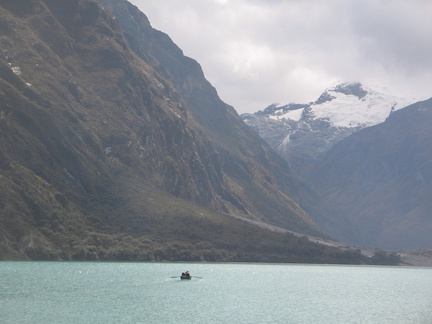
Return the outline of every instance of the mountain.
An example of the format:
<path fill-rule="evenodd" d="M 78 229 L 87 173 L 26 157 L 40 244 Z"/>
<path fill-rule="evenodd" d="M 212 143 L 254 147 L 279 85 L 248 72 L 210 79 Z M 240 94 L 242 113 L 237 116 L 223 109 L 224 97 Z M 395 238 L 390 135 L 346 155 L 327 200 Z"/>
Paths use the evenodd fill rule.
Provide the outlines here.
<path fill-rule="evenodd" d="M 359 131 L 336 144 L 319 160 L 309 179 L 311 184 L 329 204 L 337 205 L 343 216 L 344 224 L 342 228 L 339 216 L 335 216 L 332 221 L 335 236 L 345 237 L 348 230 L 351 234 L 350 241 L 357 244 L 390 249 L 413 249 L 430 248 L 432 244 L 432 219 L 431 215 L 432 205 L 431 197 L 432 193 L 432 130 L 430 126 L 432 122 L 432 98 L 409 106 L 393 113 L 382 123 Z"/>
<path fill-rule="evenodd" d="M 221 171 L 218 179 L 225 185 L 216 193 L 224 202 L 223 206 L 217 207 L 219 211 L 264 220 L 276 225 L 290 228 L 297 231 L 316 232 L 312 221 L 297 203 L 299 199 L 292 197 L 303 196 L 297 189 L 301 186 L 296 177 L 292 176 L 286 163 L 280 159 L 257 134 L 247 127 L 232 107 L 221 101 L 216 90 L 205 78 L 201 68 L 195 60 L 184 56 L 181 50 L 163 33 L 152 28 L 146 17 L 134 6 L 130 5 L 127 1 L 100 0 L 104 7 L 116 17 L 129 43 L 139 57 L 149 64 L 155 65 L 157 71 L 171 80 L 184 101 L 188 115 L 200 128 L 203 134 L 208 136 L 218 155 L 208 158 L 209 163 L 219 162 Z M 157 57 L 158 63 L 154 62 Z"/>
<path fill-rule="evenodd" d="M 283 157 L 287 160 L 295 171 L 302 177 L 306 176 L 317 157 L 327 151 L 337 142 L 362 129 L 384 122 L 390 114 L 416 101 L 412 98 L 402 98 L 392 94 L 387 89 L 379 89 L 365 86 L 358 82 L 353 83 L 341 83 L 328 89 L 314 102 L 306 104 L 289 104 L 281 106 L 272 105 L 261 111 L 251 114 L 243 114 L 242 118 L 248 125 L 252 127 Z"/>
<path fill-rule="evenodd" d="M 288 233 L 276 233 L 240 220 L 240 218 L 273 224 L 295 232 L 321 235 L 309 214 L 321 210 L 320 203 L 292 173 L 287 164 L 252 130 L 246 125 L 231 107 L 220 100 L 216 91 L 205 78 L 198 63 L 184 55 L 166 34 L 153 29 L 145 15 L 127 1 L 57 0 L 3 0 L 0 4 L 0 205 L 0 259 L 95 260 L 181 260 L 323 262 L 369 262 L 357 251 L 349 251 L 316 244 Z"/>
<path fill-rule="evenodd" d="M 293 171 L 317 193 L 317 199 L 325 201 L 332 212 L 313 213 L 313 219 L 323 232 L 342 241 L 357 245 L 390 249 L 414 249 L 431 248 L 432 242 L 429 234 L 431 229 L 430 202 L 431 185 L 429 170 L 432 159 L 430 147 L 430 100 L 410 105 L 416 99 L 402 98 L 387 91 L 365 86 L 360 83 L 342 83 L 328 89 L 314 102 L 305 104 L 272 105 L 254 114 L 245 114 L 241 117 L 251 126 L 282 156 L 289 162 Z"/>

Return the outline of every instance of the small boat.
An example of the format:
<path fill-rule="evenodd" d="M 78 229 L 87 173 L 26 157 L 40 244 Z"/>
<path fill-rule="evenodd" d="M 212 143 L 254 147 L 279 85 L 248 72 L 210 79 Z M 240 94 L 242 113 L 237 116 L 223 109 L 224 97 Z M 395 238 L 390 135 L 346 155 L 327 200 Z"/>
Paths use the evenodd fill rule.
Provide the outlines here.
<path fill-rule="evenodd" d="M 180 277 L 181 280 L 191 280 L 192 278 L 189 272 L 190 271 L 185 271 L 187 272 L 183 272 Z"/>
<path fill-rule="evenodd" d="M 181 280 L 191 280 L 192 278 L 192 277 L 189 272 L 190 271 L 185 271 L 187 272 L 183 272 L 180 277 Z M 194 278 L 195 278 L 204 279 L 201 277 L 194 276 Z M 173 278 L 178 278 L 178 276 L 172 276 L 174 277 L 170 277 Z"/>

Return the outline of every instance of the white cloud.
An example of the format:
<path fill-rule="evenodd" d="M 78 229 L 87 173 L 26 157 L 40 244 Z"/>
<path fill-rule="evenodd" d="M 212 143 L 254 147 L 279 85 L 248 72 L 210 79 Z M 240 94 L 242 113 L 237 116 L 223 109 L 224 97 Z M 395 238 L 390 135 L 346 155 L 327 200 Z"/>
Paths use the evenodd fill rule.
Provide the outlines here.
<path fill-rule="evenodd" d="M 390 1 L 368 0 L 305 0 L 156 0 L 132 0 L 148 17 L 154 27 L 167 33 L 186 55 L 196 59 L 201 65 L 207 78 L 216 88 L 221 98 L 240 112 L 252 112 L 263 108 L 272 103 L 307 102 L 315 100 L 324 89 L 336 80 L 357 81 L 381 85 L 409 95 L 426 98 L 432 95 L 430 88 L 432 81 L 432 23 L 430 16 L 432 9 L 432 0 L 394 0 Z"/>

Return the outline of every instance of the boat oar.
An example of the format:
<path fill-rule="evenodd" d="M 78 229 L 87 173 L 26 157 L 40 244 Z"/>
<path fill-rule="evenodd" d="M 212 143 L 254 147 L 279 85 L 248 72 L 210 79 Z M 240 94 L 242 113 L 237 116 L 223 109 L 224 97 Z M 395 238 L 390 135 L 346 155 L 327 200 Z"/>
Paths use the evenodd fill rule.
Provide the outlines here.
<path fill-rule="evenodd" d="M 179 278 L 179 276 L 173 276 L 170 278 Z"/>
<path fill-rule="evenodd" d="M 195 278 L 204 279 L 202 277 L 194 276 L 192 277 Z"/>

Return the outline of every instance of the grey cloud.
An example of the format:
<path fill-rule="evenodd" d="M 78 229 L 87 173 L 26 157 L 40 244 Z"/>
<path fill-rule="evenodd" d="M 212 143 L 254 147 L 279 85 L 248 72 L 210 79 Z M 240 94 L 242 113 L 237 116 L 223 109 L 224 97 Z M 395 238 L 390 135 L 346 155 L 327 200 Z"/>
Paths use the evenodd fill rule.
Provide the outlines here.
<path fill-rule="evenodd" d="M 132 0 L 148 17 L 153 26 L 167 33 L 183 50 L 185 54 L 197 60 L 202 66 L 207 78 L 217 89 L 222 99 L 233 106 L 240 112 L 255 111 L 275 102 L 283 103 L 313 101 L 331 83 L 337 80 L 371 82 L 405 92 L 412 96 L 432 96 L 429 89 L 432 82 L 432 23 L 429 16 L 432 11 L 432 2 L 428 0 L 394 0 L 390 1 L 368 0 L 357 1 L 349 0 L 204 0 L 162 0 L 154 1 Z"/>

